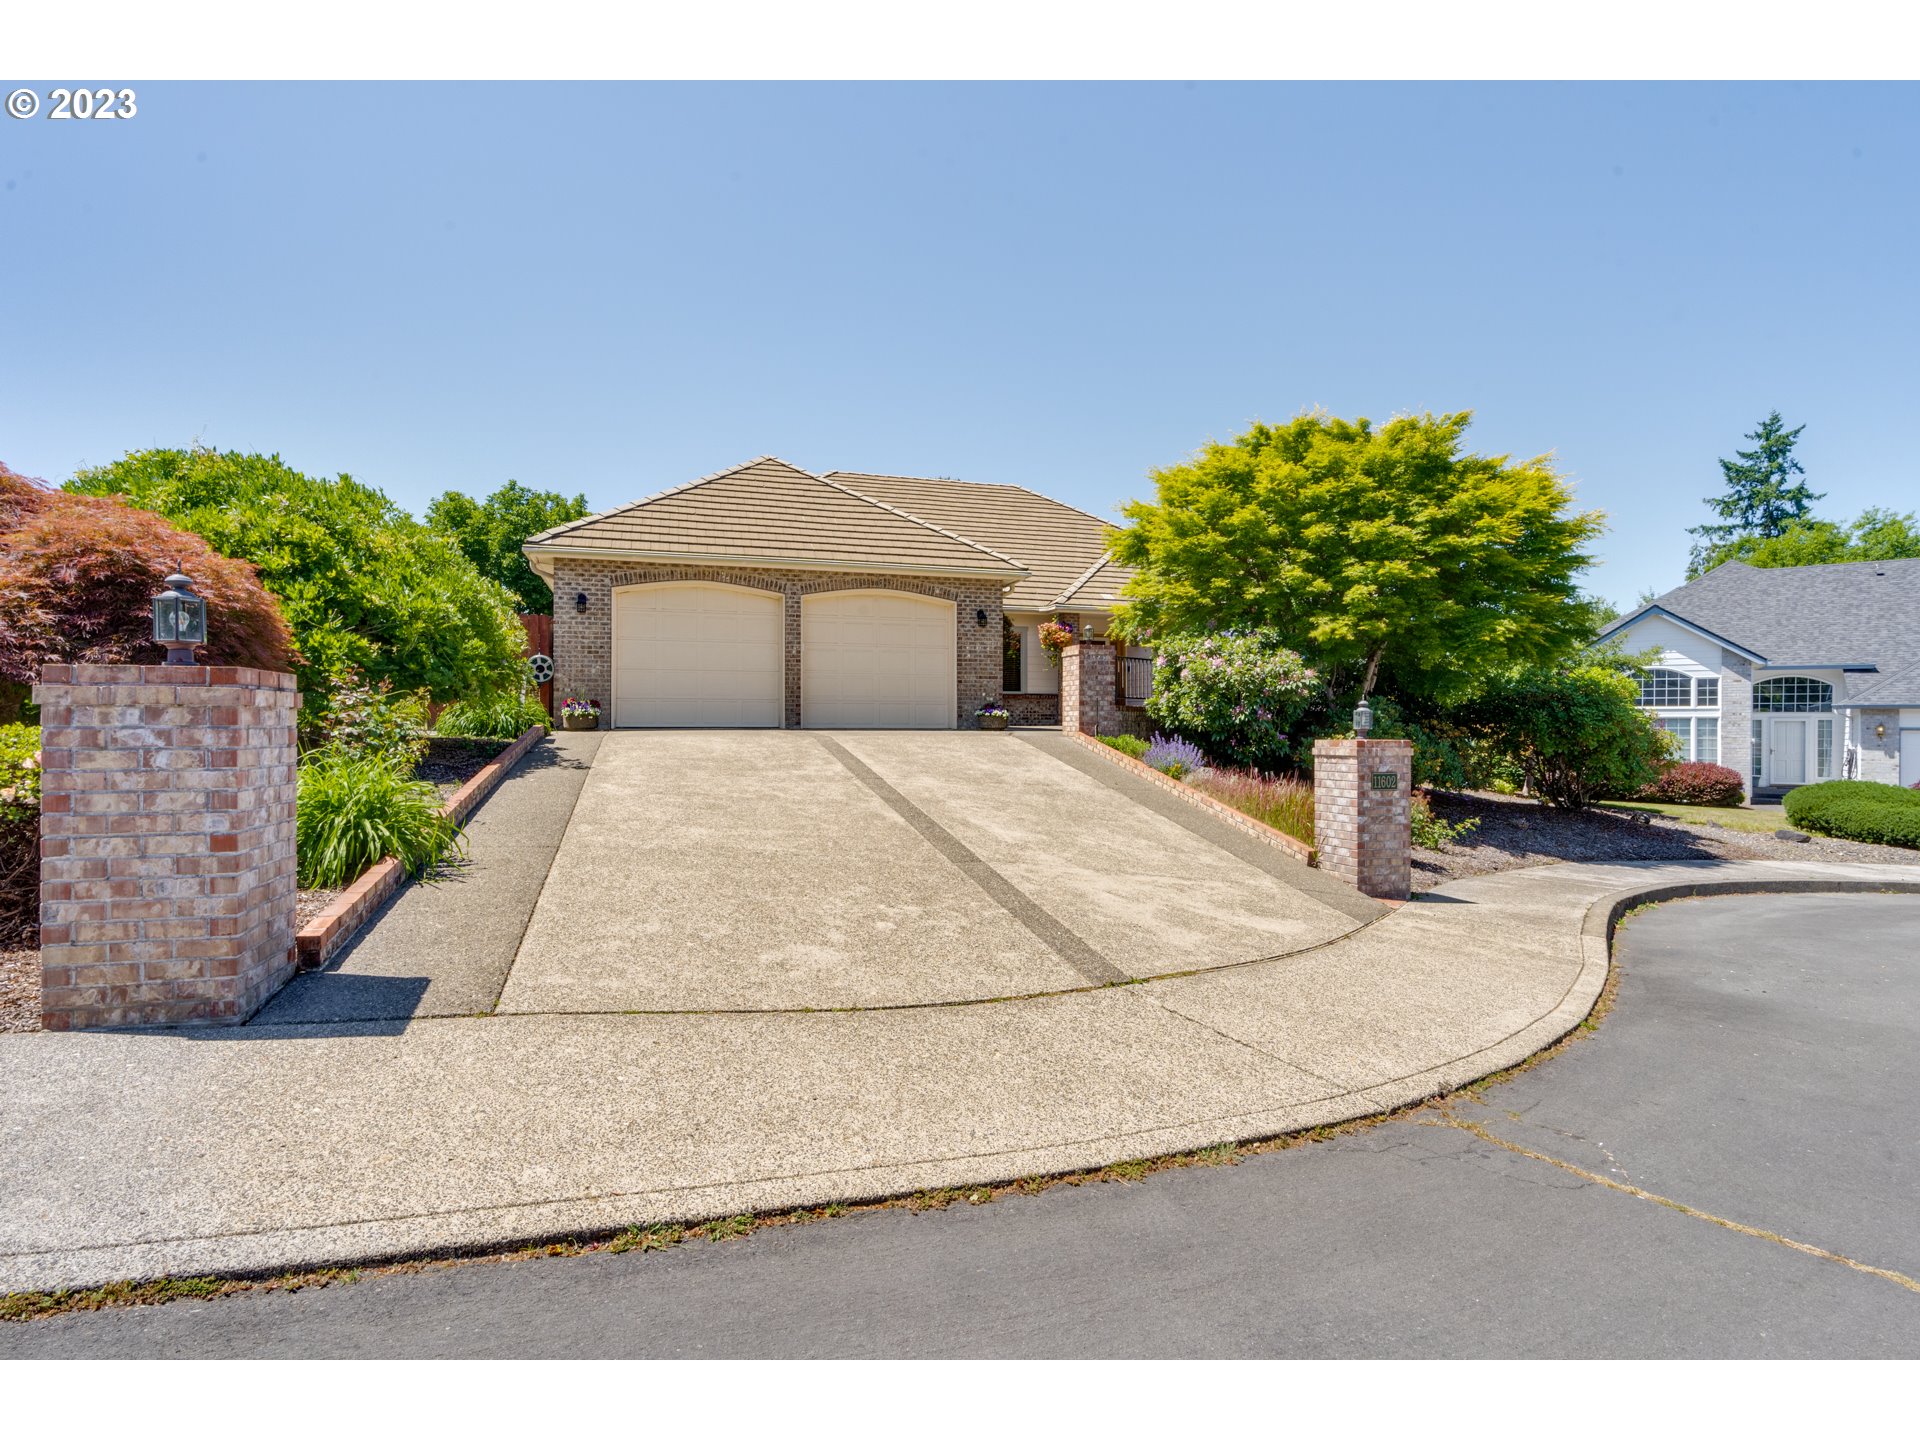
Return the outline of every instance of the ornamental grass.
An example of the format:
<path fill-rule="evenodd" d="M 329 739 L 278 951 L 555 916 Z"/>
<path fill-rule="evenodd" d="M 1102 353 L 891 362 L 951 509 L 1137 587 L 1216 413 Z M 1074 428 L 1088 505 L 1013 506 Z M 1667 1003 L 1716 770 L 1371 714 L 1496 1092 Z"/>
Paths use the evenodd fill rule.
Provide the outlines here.
<path fill-rule="evenodd" d="M 389 762 L 319 751 L 299 766 L 296 841 L 299 885 L 311 889 L 335 889 L 350 884 L 368 868 L 386 858 L 395 858 L 410 874 L 418 874 L 463 847 L 461 826 L 442 812 L 439 794 L 432 784 L 415 780 Z"/>
<path fill-rule="evenodd" d="M 1314 792 L 1311 784 L 1298 778 L 1269 776 L 1250 770 L 1214 768 L 1189 778 L 1187 782 L 1195 789 L 1309 845 L 1314 845 Z"/>

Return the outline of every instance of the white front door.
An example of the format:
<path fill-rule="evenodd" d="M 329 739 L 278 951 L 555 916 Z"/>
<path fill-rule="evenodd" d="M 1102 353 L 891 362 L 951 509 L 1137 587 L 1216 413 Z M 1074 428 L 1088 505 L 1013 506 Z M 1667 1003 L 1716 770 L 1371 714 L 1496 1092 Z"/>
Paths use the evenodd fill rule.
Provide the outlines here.
<path fill-rule="evenodd" d="M 952 602 L 900 592 L 858 591 L 805 596 L 802 601 L 801 646 L 801 722 L 808 728 L 953 729 L 956 725 L 956 605 Z"/>
<path fill-rule="evenodd" d="M 1904 728 L 1899 731 L 1900 747 L 1899 766 L 1900 784 L 1904 787 L 1920 787 L 1920 728 Z"/>
<path fill-rule="evenodd" d="M 1800 785 L 1807 781 L 1808 722 L 1804 719 L 1775 718 L 1769 722 L 1768 751 L 1768 780 L 1775 785 Z"/>

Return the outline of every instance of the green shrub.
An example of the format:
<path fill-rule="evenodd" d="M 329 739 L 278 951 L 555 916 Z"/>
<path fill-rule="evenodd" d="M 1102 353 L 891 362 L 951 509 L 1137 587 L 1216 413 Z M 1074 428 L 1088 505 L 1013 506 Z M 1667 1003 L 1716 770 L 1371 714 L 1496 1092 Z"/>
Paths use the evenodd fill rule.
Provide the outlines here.
<path fill-rule="evenodd" d="M 277 598 L 301 655 L 296 670 L 308 710 L 323 711 L 335 678 L 356 670 L 407 693 L 425 689 L 439 701 L 514 682 L 524 669 L 524 633 L 511 592 L 482 574 L 451 538 L 432 532 L 378 490 L 343 475 L 330 479 L 302 474 L 275 457 L 198 449 L 136 451 L 106 466 L 82 471 L 65 488 L 85 495 L 116 495 L 202 537 L 220 554 L 254 562 L 260 583 Z"/>
<path fill-rule="evenodd" d="M 40 729 L 20 724 L 0 725 L 0 945 L 31 938 L 37 927 L 39 895 Z"/>
<path fill-rule="evenodd" d="M 441 711 L 434 725 L 435 733 L 444 736 L 512 740 L 534 725 L 550 728 L 550 718 L 537 698 L 521 699 L 510 693 L 502 693 L 455 702 Z"/>
<path fill-rule="evenodd" d="M 1470 740 L 1452 732 L 1445 719 L 1412 720 L 1396 698 L 1376 693 L 1368 699 L 1375 718 L 1370 734 L 1374 739 L 1403 738 L 1413 741 L 1412 781 L 1415 786 L 1451 790 L 1472 789 L 1480 771 L 1488 768 L 1489 759 Z M 1341 706 L 1311 716 L 1295 744 L 1301 762 L 1309 760 L 1314 739 L 1351 736 L 1351 707 Z"/>
<path fill-rule="evenodd" d="M 1449 718 L 1519 770 L 1533 794 L 1561 809 L 1578 810 L 1601 798 L 1635 794 L 1653 783 L 1673 758 L 1674 737 L 1656 728 L 1637 704 L 1637 681 L 1618 668 L 1599 662 L 1559 667 L 1529 667 L 1494 680 L 1479 697 L 1455 709 Z"/>
<path fill-rule="evenodd" d="M 1149 748 L 1149 742 L 1142 738 L 1131 735 L 1098 736 L 1100 743 L 1136 759 L 1141 759 Z"/>
<path fill-rule="evenodd" d="M 1289 756 L 1288 731 L 1306 710 L 1319 678 L 1299 654 L 1281 644 L 1277 630 L 1254 629 L 1245 631 L 1156 637 L 1153 692 L 1145 704 L 1149 715 L 1173 734 L 1195 743 L 1217 763 L 1272 770 Z"/>
<path fill-rule="evenodd" d="M 1441 850 L 1447 845 L 1458 841 L 1478 827 L 1478 818 L 1470 818 L 1455 822 L 1449 822 L 1434 814 L 1427 796 L 1416 794 L 1412 798 L 1411 817 L 1411 839 L 1415 847 L 1431 850 Z"/>
<path fill-rule="evenodd" d="M 373 759 L 355 759 L 337 752 L 320 752 L 299 768 L 296 831 L 299 884 L 304 888 L 335 889 L 349 884 L 373 864 L 391 856 L 416 875 L 463 846 L 461 826 L 440 812 L 440 796 L 433 785 L 413 779 L 389 762 Z"/>
<path fill-rule="evenodd" d="M 1798 787 L 1788 792 L 1783 806 L 1790 823 L 1800 829 L 1859 842 L 1920 848 L 1920 792 L 1877 782 L 1837 780 Z"/>
<path fill-rule="evenodd" d="M 328 709 L 317 718 L 315 745 L 348 758 L 386 761 L 403 774 L 409 774 L 425 754 L 429 731 L 427 701 L 420 695 L 394 695 L 388 681 L 372 684 L 355 672 L 337 680 Z"/>

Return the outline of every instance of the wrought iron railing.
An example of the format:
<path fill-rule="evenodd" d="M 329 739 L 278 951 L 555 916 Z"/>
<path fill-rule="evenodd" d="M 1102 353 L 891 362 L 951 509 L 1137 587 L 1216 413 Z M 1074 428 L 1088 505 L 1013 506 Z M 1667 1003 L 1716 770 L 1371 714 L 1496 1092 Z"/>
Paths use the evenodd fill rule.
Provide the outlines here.
<path fill-rule="evenodd" d="M 1125 702 L 1130 705 L 1142 705 L 1151 694 L 1153 686 L 1153 663 L 1151 657 L 1127 656 L 1123 662 L 1123 694 Z"/>

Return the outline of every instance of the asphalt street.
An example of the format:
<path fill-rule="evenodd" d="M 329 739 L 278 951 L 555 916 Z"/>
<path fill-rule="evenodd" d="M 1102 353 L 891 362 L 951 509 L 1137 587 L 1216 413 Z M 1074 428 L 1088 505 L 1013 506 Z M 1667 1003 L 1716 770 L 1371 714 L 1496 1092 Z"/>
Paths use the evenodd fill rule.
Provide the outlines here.
<path fill-rule="evenodd" d="M 661 1251 L 465 1264 L 300 1291 L 75 1314 L 0 1327 L 0 1356 L 595 1356 L 787 1357 L 1920 1356 L 1920 1165 L 1908 1103 L 1920 1081 L 1920 896 L 1702 898 L 1634 915 L 1618 937 L 1618 1003 L 1596 1032 L 1506 1083 L 1338 1138 L 1239 1161 L 920 1212 L 892 1209 Z"/>

